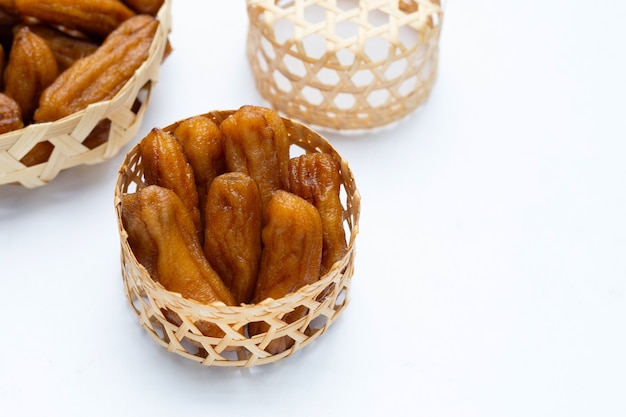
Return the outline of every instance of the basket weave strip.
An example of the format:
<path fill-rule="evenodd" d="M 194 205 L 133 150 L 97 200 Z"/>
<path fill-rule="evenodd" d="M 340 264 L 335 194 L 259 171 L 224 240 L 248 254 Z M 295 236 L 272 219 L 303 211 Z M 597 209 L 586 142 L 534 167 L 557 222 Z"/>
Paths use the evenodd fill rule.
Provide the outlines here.
<path fill-rule="evenodd" d="M 32 124 L 20 130 L 0 135 L 0 185 L 5 184 L 18 183 L 29 188 L 42 186 L 50 182 L 62 171 L 75 166 L 96 164 L 110 159 L 137 134 L 149 102 L 151 90 L 158 80 L 160 68 L 171 27 L 171 0 L 165 0 L 157 15 L 159 25 L 149 51 L 148 59 L 142 64 L 131 78 L 112 99 L 90 105 L 85 109 L 55 122 Z M 48 161 L 28 168 L 19 161 L 36 145 L 45 141 L 51 142 L 55 147 Z M 99 122 L 107 119 L 111 121 L 107 142 L 92 149 L 83 146 L 83 142 Z M 138 103 L 140 108 L 132 110 Z"/>
<path fill-rule="evenodd" d="M 121 198 L 124 193 L 131 193 L 145 186 L 138 146 L 134 147 L 126 156 L 120 169 L 115 191 L 115 206 L 120 236 L 122 273 L 127 300 L 138 317 L 140 323 L 153 339 L 169 351 L 208 366 L 224 366 L 247 367 L 271 363 L 291 355 L 317 338 L 333 323 L 348 304 L 350 285 L 354 270 L 355 246 L 360 210 L 360 195 L 347 163 L 322 136 L 298 122 L 284 118 L 293 152 L 327 152 L 340 162 L 345 199 L 344 214 L 347 233 L 348 249 L 346 256 L 318 281 L 278 300 L 268 299 L 254 305 L 227 306 L 221 303 L 206 305 L 184 298 L 179 294 L 167 291 L 161 284 L 152 280 L 145 268 L 139 264 L 130 248 L 121 218 Z M 294 342 L 292 347 L 281 353 L 273 355 L 263 349 L 275 338 L 289 336 Z M 224 336 L 219 338 L 204 336 L 196 326 L 197 321 L 204 321 L 218 325 L 225 332 Z M 270 329 L 265 333 L 250 337 L 246 336 L 245 329 L 248 323 L 265 321 Z M 301 306 L 308 308 L 306 316 L 290 324 L 282 320 L 283 316 Z M 235 111 L 214 111 L 204 115 L 219 123 Z M 176 314 L 181 321 L 178 325 L 168 321 L 164 311 Z M 178 122 L 163 129 L 172 133 Z"/>
<path fill-rule="evenodd" d="M 273 107 L 287 116 L 301 120 L 310 125 L 333 130 L 361 130 L 384 126 L 405 117 L 425 102 L 435 82 L 438 64 L 438 44 L 443 14 L 439 0 L 306 0 L 276 1 L 268 0 L 247 0 L 249 23 L 247 54 L 256 85 L 262 97 Z"/>

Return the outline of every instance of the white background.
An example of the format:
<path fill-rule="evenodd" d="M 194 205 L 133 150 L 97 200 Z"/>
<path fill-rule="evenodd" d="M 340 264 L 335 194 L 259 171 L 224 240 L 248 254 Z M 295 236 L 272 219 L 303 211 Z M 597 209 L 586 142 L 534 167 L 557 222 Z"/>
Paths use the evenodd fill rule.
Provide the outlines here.
<path fill-rule="evenodd" d="M 123 416 L 219 415 L 484 417 L 625 416 L 626 408 L 626 2 L 566 0 L 541 1 L 448 1 L 442 34 L 439 78 L 427 104 L 409 119 L 390 130 L 356 136 L 325 135 L 350 163 L 363 199 L 351 304 L 326 334 L 288 360 L 250 370 L 207 368 L 168 352 L 156 344 L 139 325 L 124 296 L 119 263 L 119 244 L 113 207 L 114 182 L 122 157 L 135 141 L 109 162 L 65 171 L 46 187 L 30 190 L 15 186 L 0 186 L 0 403 L 10 416 Z M 173 1 L 173 53 L 165 62 L 139 137 L 152 128 L 215 109 L 233 109 L 245 104 L 261 104 L 245 56 L 247 17 L 244 1 Z"/>

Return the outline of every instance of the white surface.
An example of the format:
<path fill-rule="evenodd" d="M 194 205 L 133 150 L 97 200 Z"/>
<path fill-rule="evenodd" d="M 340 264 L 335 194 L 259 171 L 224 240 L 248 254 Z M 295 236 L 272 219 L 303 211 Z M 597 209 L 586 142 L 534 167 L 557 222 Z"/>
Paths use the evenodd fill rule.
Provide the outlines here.
<path fill-rule="evenodd" d="M 626 130 L 625 2 L 556 0 L 541 3 L 489 1 L 452 1 L 448 2 L 441 41 L 440 77 L 425 108 L 392 130 L 355 137 L 327 136 L 352 166 L 362 198 L 362 216 L 350 306 L 325 335 L 290 359 L 251 371 L 206 368 L 165 351 L 141 329 L 123 294 L 113 200 L 115 175 L 125 150 L 108 163 L 66 171 L 48 186 L 33 191 L 7 185 L 0 188 L 0 318 L 0 403 L 10 416 L 158 416 L 189 415 L 358 416 L 481 417 L 626 416 Z M 173 53 L 164 64 L 140 137 L 151 128 L 207 111 L 261 103 L 245 59 L 246 16 L 245 1 L 173 1 Z"/>

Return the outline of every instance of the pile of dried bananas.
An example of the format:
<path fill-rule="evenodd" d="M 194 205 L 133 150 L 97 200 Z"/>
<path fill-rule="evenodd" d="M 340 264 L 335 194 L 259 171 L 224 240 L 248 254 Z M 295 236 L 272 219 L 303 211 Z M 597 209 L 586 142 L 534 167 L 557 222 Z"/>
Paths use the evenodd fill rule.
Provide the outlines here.
<path fill-rule="evenodd" d="M 90 104 L 110 99 L 123 87 L 149 55 L 149 49 L 159 24 L 156 15 L 165 0 L 52 0 L 48 1 L 28 0 L 0 0 L 0 121 L 0 134 L 12 131 L 33 123 L 55 121 L 85 108 Z M 20 161 L 29 166 L 46 161 L 53 147 L 49 142 L 41 142 Z M 84 144 L 93 149 L 107 139 L 106 128 L 94 131 Z"/>
<path fill-rule="evenodd" d="M 283 120 L 274 110 L 256 106 L 243 106 L 219 124 L 204 116 L 195 116 L 180 122 L 172 133 L 155 128 L 138 145 L 145 185 L 140 186 L 136 192 L 121 195 L 121 217 L 132 251 L 154 280 L 159 282 L 168 290 L 205 304 L 221 302 L 227 305 L 256 304 L 268 298 L 278 299 L 318 280 L 347 254 L 347 246 L 340 192 L 342 180 L 339 162 L 328 153 L 316 152 L 290 156 L 290 142 Z M 265 349 L 272 354 L 281 353 L 292 345 L 293 339 L 285 337 L 273 340 Z M 205 336 L 222 337 L 223 333 L 215 324 L 198 322 L 196 326 Z M 267 322 L 255 322 L 241 330 L 253 336 L 267 331 Z M 300 307 L 282 318 L 290 324 L 307 314 L 306 307 Z M 181 319 L 164 310 L 167 319 L 176 324 Z"/>

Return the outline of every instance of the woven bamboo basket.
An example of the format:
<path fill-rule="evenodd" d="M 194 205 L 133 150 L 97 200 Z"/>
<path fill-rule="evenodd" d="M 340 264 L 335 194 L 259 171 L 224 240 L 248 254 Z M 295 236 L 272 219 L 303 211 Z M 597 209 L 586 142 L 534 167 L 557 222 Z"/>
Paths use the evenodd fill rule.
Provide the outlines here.
<path fill-rule="evenodd" d="M 110 159 L 135 136 L 140 127 L 148 105 L 152 89 L 158 80 L 160 67 L 166 48 L 171 27 L 171 0 L 165 0 L 157 15 L 160 23 L 150 48 L 149 57 L 115 96 L 109 100 L 95 103 L 82 110 L 57 121 L 52 122 L 31 124 L 22 129 L 0 135 L 0 184 L 20 184 L 28 188 L 35 188 L 48 184 L 62 171 L 75 166 L 96 164 Z M 54 149 L 47 161 L 30 167 L 23 164 L 19 161 L 39 143 L 48 141 L 54 145 Z M 108 140 L 93 149 L 86 147 L 83 143 L 90 133 L 103 125 L 108 127 Z"/>
<path fill-rule="evenodd" d="M 340 162 L 342 179 L 341 193 L 348 247 L 346 256 L 317 282 L 277 300 L 269 299 L 254 305 L 227 306 L 221 303 L 208 305 L 184 298 L 179 294 L 167 290 L 159 283 L 154 281 L 144 267 L 138 262 L 129 245 L 121 218 L 121 196 L 125 193 L 131 193 L 145 186 L 143 177 L 141 159 L 137 145 L 127 154 L 121 166 L 115 189 L 115 206 L 121 245 L 121 270 L 126 296 L 141 325 L 154 340 L 169 351 L 208 366 L 237 367 L 248 367 L 272 363 L 289 356 L 322 335 L 339 316 L 348 304 L 350 285 L 354 270 L 355 246 L 360 210 L 360 196 L 352 173 L 347 163 L 323 137 L 311 129 L 295 121 L 284 118 L 291 144 L 290 151 L 291 156 L 307 152 L 327 152 Z M 291 348 L 281 353 L 272 355 L 263 349 L 273 340 L 287 335 L 295 341 Z M 225 335 L 220 338 L 204 336 L 194 324 L 200 321 L 214 323 L 224 331 Z M 242 330 L 250 323 L 264 321 L 269 324 L 269 331 L 249 338 Z M 292 323 L 283 322 L 281 317 L 300 306 L 304 306 L 309 310 L 306 316 Z M 235 111 L 214 111 L 204 114 L 218 124 Z M 163 312 L 176 313 L 180 318 L 179 325 L 169 322 Z M 163 129 L 172 133 L 180 121 Z"/>
<path fill-rule="evenodd" d="M 367 130 L 389 125 L 406 117 L 426 101 L 437 77 L 439 43 L 443 14 L 441 0 L 247 0 L 249 23 L 247 54 L 257 89 L 269 105 L 288 117 L 295 118 L 320 129 L 349 132 Z"/>

